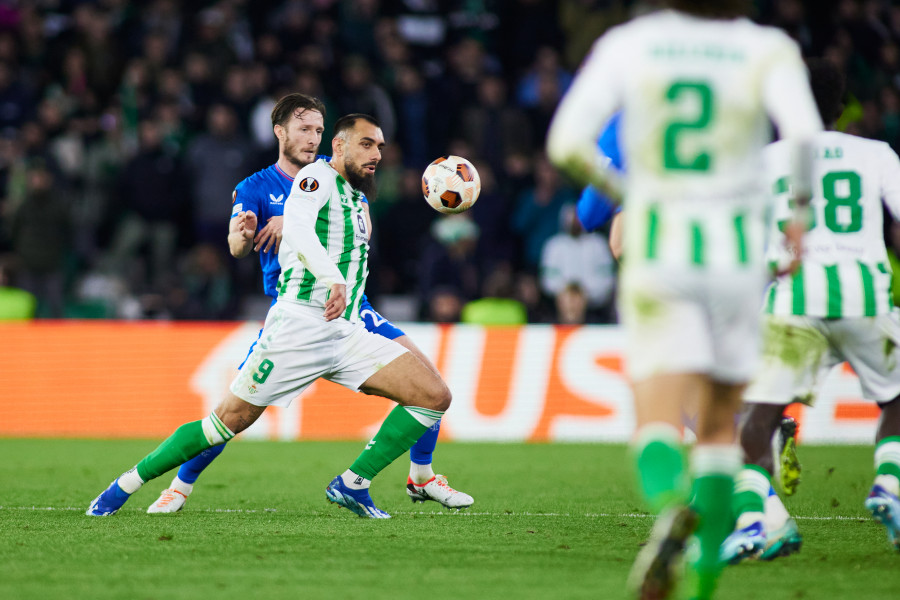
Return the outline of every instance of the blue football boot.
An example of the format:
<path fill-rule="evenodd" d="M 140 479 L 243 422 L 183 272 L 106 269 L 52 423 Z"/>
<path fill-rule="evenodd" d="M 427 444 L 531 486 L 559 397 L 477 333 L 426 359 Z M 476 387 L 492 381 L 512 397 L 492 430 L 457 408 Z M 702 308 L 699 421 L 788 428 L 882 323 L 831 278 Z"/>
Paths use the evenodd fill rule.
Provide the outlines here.
<path fill-rule="evenodd" d="M 369 494 L 368 489 L 353 490 L 347 487 L 340 476 L 336 476 L 326 488 L 326 495 L 329 501 L 350 510 L 363 518 L 368 518 L 387 519 L 392 517 L 389 514 L 377 508 Z"/>
<path fill-rule="evenodd" d="M 118 478 L 111 485 L 96 498 L 92 502 L 86 513 L 88 516 L 110 516 L 115 514 L 124 504 L 131 495 L 122 490 L 118 484 Z"/>
<path fill-rule="evenodd" d="M 883 524 L 886 528 L 889 541 L 900 552 L 900 499 L 885 489 L 881 486 L 876 484 L 872 488 L 869 495 L 865 501 L 865 506 L 872 514 L 874 518 Z"/>

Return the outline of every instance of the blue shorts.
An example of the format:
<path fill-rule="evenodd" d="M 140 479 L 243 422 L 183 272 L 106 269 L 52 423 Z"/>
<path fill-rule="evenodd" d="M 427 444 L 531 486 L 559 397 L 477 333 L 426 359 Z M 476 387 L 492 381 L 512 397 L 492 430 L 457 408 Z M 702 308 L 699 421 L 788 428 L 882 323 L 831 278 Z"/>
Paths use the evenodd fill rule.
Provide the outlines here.
<path fill-rule="evenodd" d="M 360 304 L 360 316 L 367 330 L 391 340 L 398 338 L 406 334 L 377 312 L 372 306 L 367 297 L 364 295 Z M 244 364 L 256 345 L 263 329 L 260 329 L 257 339 L 253 343 L 248 351 L 247 355 L 240 365 L 239 370 Z M 272 304 L 273 306 L 278 298 L 273 298 Z"/>
<path fill-rule="evenodd" d="M 388 339 L 393 340 L 406 334 L 377 312 L 372 306 L 366 296 L 363 296 L 360 306 L 359 314 L 363 321 L 367 330 L 382 336 Z"/>

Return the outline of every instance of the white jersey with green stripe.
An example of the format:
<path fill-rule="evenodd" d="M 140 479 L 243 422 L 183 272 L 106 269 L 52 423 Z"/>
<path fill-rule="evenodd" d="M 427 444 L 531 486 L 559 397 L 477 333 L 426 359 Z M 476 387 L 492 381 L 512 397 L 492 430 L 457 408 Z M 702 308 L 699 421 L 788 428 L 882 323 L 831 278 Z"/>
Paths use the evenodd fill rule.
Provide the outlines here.
<path fill-rule="evenodd" d="M 815 136 L 810 228 L 804 239 L 804 251 L 801 269 L 795 275 L 780 277 L 769 286 L 764 307 L 765 312 L 778 315 L 801 315 L 826 318 L 869 317 L 890 312 L 893 306 L 891 295 L 891 273 L 883 237 L 883 201 L 895 218 L 900 217 L 900 158 L 886 143 L 828 130 Z M 790 201 L 790 180 L 787 150 L 781 141 L 767 147 L 764 154 L 768 181 L 776 198 L 766 257 L 773 266 L 784 265 L 789 261 L 782 231 L 793 210 Z"/>
<path fill-rule="evenodd" d="M 281 272 L 277 287 L 279 302 L 289 302 L 323 309 L 333 284 L 347 285 L 347 308 L 342 317 L 354 323 L 359 319 L 359 306 L 363 296 L 368 270 L 368 254 L 371 229 L 363 193 L 355 189 L 323 158 L 299 170 L 284 209 L 283 237 L 279 253 Z"/>
<path fill-rule="evenodd" d="M 762 267 L 766 194 L 761 182 L 761 151 L 771 139 L 769 117 L 785 137 L 803 141 L 822 128 L 798 46 L 783 31 L 754 24 L 748 19 L 720 20 L 704 19 L 665 9 L 614 28 L 598 40 L 554 118 L 548 138 L 548 152 L 558 165 L 576 174 L 588 158 L 597 159 L 594 142 L 604 123 L 617 110 L 622 110 L 621 141 L 628 162 L 624 183 L 626 268 L 648 263 L 674 268 L 735 268 L 748 262 Z"/>

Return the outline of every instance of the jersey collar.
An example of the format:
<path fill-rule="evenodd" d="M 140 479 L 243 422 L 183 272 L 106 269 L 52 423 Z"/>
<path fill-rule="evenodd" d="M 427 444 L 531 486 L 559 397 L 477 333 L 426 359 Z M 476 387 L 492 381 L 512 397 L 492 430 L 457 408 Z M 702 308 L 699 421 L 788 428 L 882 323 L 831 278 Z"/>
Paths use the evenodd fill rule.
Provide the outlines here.
<path fill-rule="evenodd" d="M 285 173 L 279 166 L 276 162 L 275 164 L 275 168 L 278 173 L 285 178 L 292 182 L 294 181 L 294 178 Z"/>

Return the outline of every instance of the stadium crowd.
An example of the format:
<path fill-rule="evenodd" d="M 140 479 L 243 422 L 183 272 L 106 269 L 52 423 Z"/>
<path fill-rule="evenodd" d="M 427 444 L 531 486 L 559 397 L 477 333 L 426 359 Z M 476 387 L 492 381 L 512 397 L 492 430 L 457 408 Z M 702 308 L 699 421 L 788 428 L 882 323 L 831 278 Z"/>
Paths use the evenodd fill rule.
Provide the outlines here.
<path fill-rule="evenodd" d="M 258 261 L 230 259 L 225 242 L 232 190 L 241 179 L 272 163 L 278 153 L 269 114 L 279 96 L 296 91 L 321 97 L 328 109 L 321 153 L 329 154 L 330 126 L 341 113 L 364 112 L 379 118 L 388 142 L 378 174 L 378 197 L 370 204 L 375 222 L 369 295 L 388 318 L 445 321 L 609 322 L 616 319 L 612 304 L 615 264 L 605 258 L 561 276 L 553 264 L 571 265 L 564 249 L 578 248 L 572 239 L 603 241 L 604 231 L 586 234 L 571 222 L 571 206 L 580 195 L 551 167 L 542 152 L 549 119 L 595 37 L 653 3 L 622 0 L 423 0 L 224 0 L 205 2 L 170 0 L 0 0 L 0 291 L 24 289 L 37 298 L 38 317 L 90 317 L 196 319 L 261 318 L 269 301 L 260 292 Z M 900 151 L 900 8 L 887 0 L 757 0 L 756 20 L 786 29 L 809 56 L 825 56 L 847 73 L 849 94 L 840 127 L 850 133 L 885 140 Z M 455 217 L 438 216 L 422 199 L 420 177 L 428 162 L 447 153 L 471 158 L 480 172 L 483 189 L 476 209 Z M 889 224 L 886 239 L 900 249 L 900 232 Z"/>

